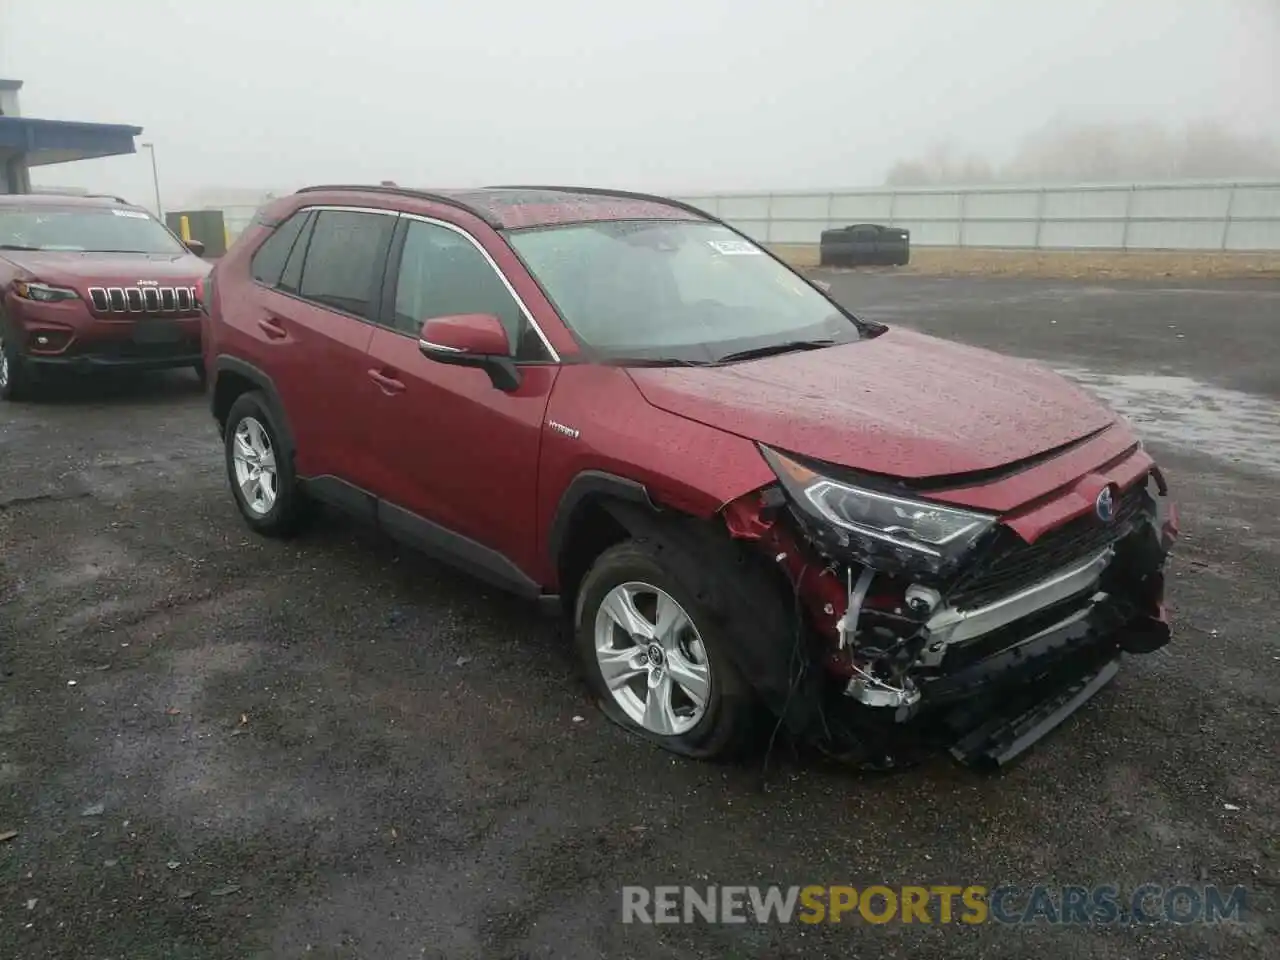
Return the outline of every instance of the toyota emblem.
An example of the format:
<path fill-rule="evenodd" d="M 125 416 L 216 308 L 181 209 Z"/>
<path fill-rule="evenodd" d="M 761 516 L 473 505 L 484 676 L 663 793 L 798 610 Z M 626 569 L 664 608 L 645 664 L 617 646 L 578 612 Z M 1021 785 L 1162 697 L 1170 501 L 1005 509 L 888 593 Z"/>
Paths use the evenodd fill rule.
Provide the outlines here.
<path fill-rule="evenodd" d="M 1103 522 L 1108 523 L 1114 519 L 1115 509 L 1114 499 L 1111 487 L 1109 486 L 1103 488 L 1099 493 L 1095 502 L 1095 511 L 1098 518 Z"/>

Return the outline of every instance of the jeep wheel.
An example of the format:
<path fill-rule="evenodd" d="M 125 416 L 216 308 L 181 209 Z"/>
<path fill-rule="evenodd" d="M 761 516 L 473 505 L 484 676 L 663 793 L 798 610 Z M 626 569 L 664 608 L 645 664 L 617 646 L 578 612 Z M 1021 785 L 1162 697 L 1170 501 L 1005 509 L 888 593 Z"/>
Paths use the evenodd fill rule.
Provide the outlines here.
<path fill-rule="evenodd" d="M 659 551 L 645 542 L 629 541 L 608 549 L 597 559 L 581 585 L 575 616 L 575 640 L 589 683 L 604 712 L 616 722 L 674 752 L 701 759 L 721 758 L 737 752 L 747 741 L 754 711 L 747 689 L 725 651 L 727 647 L 711 614 L 662 566 Z"/>
<path fill-rule="evenodd" d="M 244 519 L 256 532 L 269 536 L 287 536 L 297 531 L 305 517 L 304 503 L 293 473 L 292 458 L 281 442 L 279 434 L 261 393 L 250 392 L 237 397 L 228 414 L 225 433 L 225 457 L 228 476 L 234 497 Z"/>
<path fill-rule="evenodd" d="M 0 400 L 17 401 L 23 399 L 26 391 L 26 372 L 21 357 L 12 341 L 6 339 L 3 328 L 0 328 Z"/>

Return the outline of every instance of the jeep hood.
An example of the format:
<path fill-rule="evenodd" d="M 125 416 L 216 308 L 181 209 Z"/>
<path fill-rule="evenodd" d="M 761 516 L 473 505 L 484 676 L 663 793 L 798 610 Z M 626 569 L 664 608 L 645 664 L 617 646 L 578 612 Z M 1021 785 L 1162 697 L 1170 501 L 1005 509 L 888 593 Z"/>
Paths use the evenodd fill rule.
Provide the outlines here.
<path fill-rule="evenodd" d="M 86 286 L 111 284 L 121 286 L 135 285 L 141 280 L 190 282 L 208 274 L 212 264 L 188 252 L 161 254 L 55 251 L 25 251 L 3 250 L 0 256 L 30 273 L 41 281 L 83 290 Z"/>
<path fill-rule="evenodd" d="M 1103 429 L 1118 419 L 1114 413 L 1055 373 L 1030 362 L 892 327 L 880 336 L 845 345 L 716 367 L 633 368 L 629 372 L 647 401 L 657 408 L 790 452 L 863 471 L 906 479 L 949 476 L 993 469 L 1050 451 Z"/>

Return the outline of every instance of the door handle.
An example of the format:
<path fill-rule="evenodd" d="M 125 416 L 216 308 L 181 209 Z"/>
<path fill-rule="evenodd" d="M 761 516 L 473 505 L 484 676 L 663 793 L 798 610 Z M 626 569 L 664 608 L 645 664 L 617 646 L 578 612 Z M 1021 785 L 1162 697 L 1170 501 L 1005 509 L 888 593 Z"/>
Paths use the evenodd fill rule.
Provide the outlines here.
<path fill-rule="evenodd" d="M 372 369 L 368 370 L 369 377 L 386 393 L 390 395 L 403 392 L 406 388 L 405 384 L 400 380 L 384 375 L 376 369 Z"/>
<path fill-rule="evenodd" d="M 258 327 L 271 339 L 283 339 L 288 336 L 288 332 L 273 318 L 258 320 Z"/>

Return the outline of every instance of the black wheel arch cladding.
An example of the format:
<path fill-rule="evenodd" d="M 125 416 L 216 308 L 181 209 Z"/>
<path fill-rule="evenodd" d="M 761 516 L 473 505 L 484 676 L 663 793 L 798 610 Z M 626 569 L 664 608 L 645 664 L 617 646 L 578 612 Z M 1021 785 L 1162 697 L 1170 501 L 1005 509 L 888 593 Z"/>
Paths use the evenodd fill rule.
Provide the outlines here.
<path fill-rule="evenodd" d="M 613 514 L 615 505 L 632 504 L 640 505 L 655 514 L 658 509 L 650 497 L 647 488 L 641 483 L 605 471 L 587 470 L 576 475 L 561 496 L 548 533 L 548 550 L 553 561 L 558 563 L 579 509 L 591 500 L 600 503 Z"/>
<path fill-rule="evenodd" d="M 216 380 L 209 392 L 211 411 L 222 427 L 227 426 L 223 421 L 237 397 L 228 399 L 218 390 L 223 374 L 232 374 L 252 384 L 252 388 L 262 393 L 267 413 L 271 418 L 280 440 L 291 456 L 295 449 L 294 434 L 278 392 L 270 376 L 257 367 L 241 359 L 226 355 L 218 355 L 216 362 Z"/>

